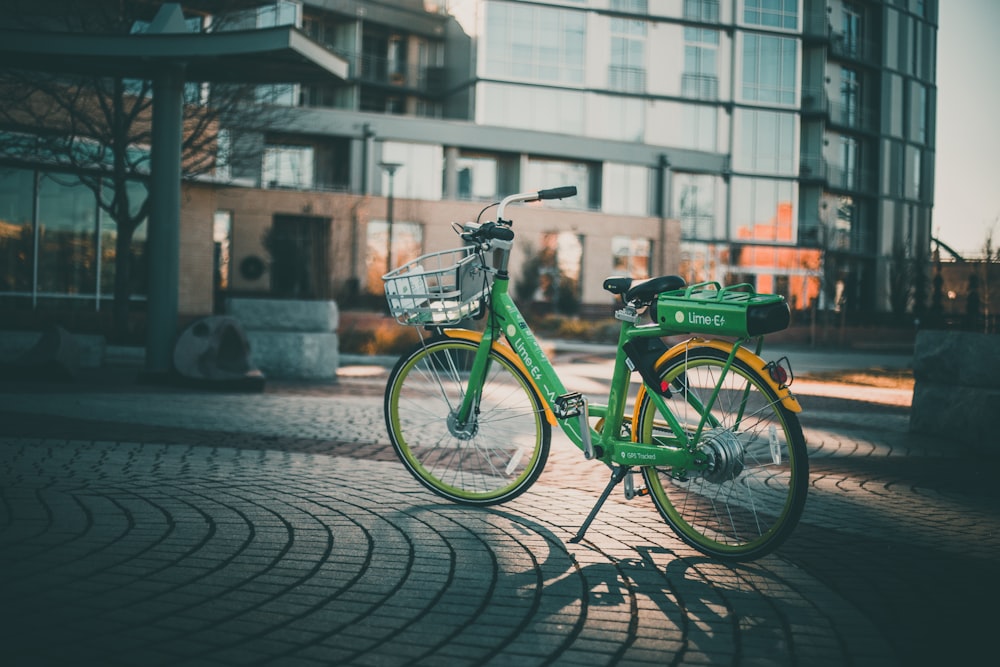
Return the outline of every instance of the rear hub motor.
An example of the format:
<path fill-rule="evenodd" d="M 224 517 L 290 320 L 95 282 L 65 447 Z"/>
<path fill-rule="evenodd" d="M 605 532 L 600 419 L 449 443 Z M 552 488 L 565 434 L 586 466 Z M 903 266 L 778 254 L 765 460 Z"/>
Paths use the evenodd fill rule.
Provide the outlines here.
<path fill-rule="evenodd" d="M 737 435 L 728 429 L 718 428 L 708 431 L 703 437 L 698 449 L 705 455 L 707 465 L 704 469 L 702 477 L 708 481 L 715 483 L 720 483 L 734 479 L 740 475 L 744 468 L 744 448 Z"/>

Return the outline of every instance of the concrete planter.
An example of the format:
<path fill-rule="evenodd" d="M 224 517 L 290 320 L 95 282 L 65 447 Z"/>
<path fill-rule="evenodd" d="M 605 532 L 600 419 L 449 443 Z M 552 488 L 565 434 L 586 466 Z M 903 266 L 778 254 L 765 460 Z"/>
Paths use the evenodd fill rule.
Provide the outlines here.
<path fill-rule="evenodd" d="M 302 379 L 315 380 L 334 379 L 339 365 L 339 345 L 336 331 L 339 324 L 339 312 L 335 301 L 302 301 L 298 300 L 233 298 L 227 302 L 228 313 L 242 324 L 250 345 L 252 363 L 271 379 Z"/>

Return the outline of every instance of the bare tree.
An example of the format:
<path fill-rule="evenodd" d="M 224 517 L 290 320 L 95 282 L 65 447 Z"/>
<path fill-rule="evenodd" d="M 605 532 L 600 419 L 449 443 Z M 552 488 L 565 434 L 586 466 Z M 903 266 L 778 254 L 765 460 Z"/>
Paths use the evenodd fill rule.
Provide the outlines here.
<path fill-rule="evenodd" d="M 93 192 L 99 207 L 116 223 L 113 325 L 115 337 L 123 337 L 128 329 L 129 300 L 133 289 L 133 240 L 136 230 L 148 216 L 150 202 L 145 189 L 129 188 L 130 183 L 148 181 L 152 109 L 152 81 L 110 76 L 83 76 L 0 68 L 0 158 L 51 165 L 54 171 L 70 172 Z M 232 84 L 210 86 L 194 82 L 187 84 L 184 109 L 182 155 L 183 178 L 191 179 L 222 167 L 234 157 L 220 140 L 227 125 L 251 131 L 276 126 L 284 109 L 258 104 L 256 86 Z M 155 15 L 162 2 L 126 0 L 14 0 L 6 9 L 5 25 L 19 29 L 126 35 L 141 30 Z M 226 28 L 225 16 L 250 4 L 245 0 L 185 3 L 186 19 L 217 31 Z M 219 12 L 208 22 L 208 11 Z"/>

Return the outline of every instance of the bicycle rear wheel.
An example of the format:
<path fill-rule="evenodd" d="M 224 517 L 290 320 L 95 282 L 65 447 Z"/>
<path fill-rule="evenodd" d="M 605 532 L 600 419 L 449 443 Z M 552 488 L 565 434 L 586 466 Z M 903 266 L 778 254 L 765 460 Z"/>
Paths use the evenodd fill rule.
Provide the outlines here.
<path fill-rule="evenodd" d="M 695 448 L 709 464 L 701 471 L 684 471 L 661 468 L 643 468 L 650 495 L 661 515 L 683 541 L 712 557 L 730 560 L 751 560 L 769 553 L 788 537 L 801 516 L 808 490 L 808 465 L 805 441 L 796 415 L 782 406 L 775 392 L 762 375 L 740 359 L 736 359 L 728 372 Z M 658 371 L 662 381 L 670 383 L 675 396 L 668 404 L 687 432 L 693 434 L 724 368 L 728 353 L 710 348 L 696 348 L 666 361 Z M 636 429 L 637 440 L 654 443 L 657 436 L 673 436 L 647 395 L 640 404 Z"/>
<path fill-rule="evenodd" d="M 481 505 L 505 502 L 523 493 L 537 479 L 547 459 L 551 434 L 542 403 L 527 377 L 514 363 L 492 349 L 478 404 L 467 425 L 457 424 L 456 412 L 469 388 L 468 381 L 478 344 L 467 340 L 440 337 L 418 346 L 402 357 L 391 372 L 386 389 L 384 406 L 389 438 L 402 462 L 414 477 L 430 490 L 452 501 Z"/>

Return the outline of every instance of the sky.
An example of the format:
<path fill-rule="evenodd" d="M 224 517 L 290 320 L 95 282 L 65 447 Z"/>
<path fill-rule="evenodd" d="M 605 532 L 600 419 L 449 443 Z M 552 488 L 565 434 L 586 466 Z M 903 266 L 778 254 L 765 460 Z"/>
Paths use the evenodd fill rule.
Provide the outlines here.
<path fill-rule="evenodd" d="M 1000 88 L 997 84 L 1000 65 L 1000 41 L 995 34 L 1000 23 L 1000 2 L 996 0 L 939 0 L 939 19 L 937 65 L 937 101 L 935 183 L 932 235 L 965 256 L 981 256 L 987 235 L 992 229 L 994 249 L 1000 245 Z"/>

